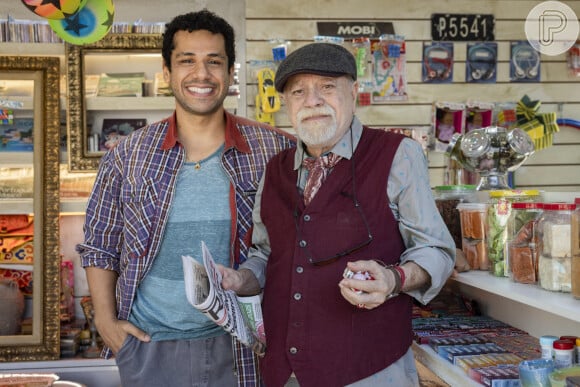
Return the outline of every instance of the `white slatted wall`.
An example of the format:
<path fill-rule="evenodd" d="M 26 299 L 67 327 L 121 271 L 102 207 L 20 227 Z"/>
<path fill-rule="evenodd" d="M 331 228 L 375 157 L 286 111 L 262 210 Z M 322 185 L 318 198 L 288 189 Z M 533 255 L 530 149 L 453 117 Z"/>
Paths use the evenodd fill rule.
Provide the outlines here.
<path fill-rule="evenodd" d="M 376 127 L 419 126 L 430 126 L 433 101 L 465 102 L 469 99 L 487 102 L 516 102 L 525 94 L 542 101 L 541 112 L 556 112 L 559 118 L 580 119 L 580 77 L 575 78 L 568 75 L 565 55 L 555 56 L 542 56 L 541 83 L 510 83 L 509 78 L 509 49 L 511 41 L 526 39 L 524 29 L 525 18 L 538 1 L 490 1 L 447 0 L 437 1 L 409 0 L 405 1 L 377 0 L 354 1 L 350 0 L 294 0 L 286 2 L 275 0 L 246 0 L 246 60 L 272 59 L 270 39 L 277 38 L 291 41 L 290 51 L 310 42 L 317 33 L 316 21 L 392 21 L 396 33 L 404 35 L 406 40 L 408 90 L 409 98 L 407 102 L 359 107 L 357 114 L 365 124 Z M 422 43 L 431 40 L 430 18 L 432 13 L 494 14 L 495 20 L 495 40 L 498 44 L 498 70 L 496 84 L 474 84 L 465 82 L 466 42 L 454 43 L 454 82 L 450 84 L 426 84 L 421 81 Z M 538 188 L 551 191 L 580 191 L 580 130 L 569 127 L 561 127 L 552 147 L 537 152 L 516 172 L 515 181 L 518 188 Z M 429 152 L 431 184 L 435 186 L 443 183 L 444 156 L 439 153 Z M 253 103 L 257 89 L 256 79 L 247 75 L 247 117 L 254 118 L 255 111 Z M 286 114 L 282 111 L 276 114 L 276 125 L 284 129 L 291 130 Z M 565 1 L 576 13 L 580 16 L 580 1 Z"/>

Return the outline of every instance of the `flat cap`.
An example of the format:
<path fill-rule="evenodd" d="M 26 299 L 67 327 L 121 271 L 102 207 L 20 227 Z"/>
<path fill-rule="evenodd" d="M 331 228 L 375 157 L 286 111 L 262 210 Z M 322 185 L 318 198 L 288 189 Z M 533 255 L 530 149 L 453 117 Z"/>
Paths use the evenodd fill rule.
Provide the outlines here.
<path fill-rule="evenodd" d="M 275 78 L 275 88 L 278 92 L 282 92 L 286 83 L 291 76 L 296 74 L 305 73 L 336 77 L 344 75 L 350 75 L 354 81 L 357 79 L 357 72 L 355 59 L 353 54 L 345 48 L 336 43 L 312 43 L 302 47 L 292 52 L 282 61 L 277 70 Z"/>

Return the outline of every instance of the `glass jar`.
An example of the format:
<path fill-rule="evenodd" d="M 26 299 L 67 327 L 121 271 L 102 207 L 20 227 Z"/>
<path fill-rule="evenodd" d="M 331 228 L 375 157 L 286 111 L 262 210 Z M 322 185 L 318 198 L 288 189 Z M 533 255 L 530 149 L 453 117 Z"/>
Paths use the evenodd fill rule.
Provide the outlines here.
<path fill-rule="evenodd" d="M 511 204 L 511 212 L 508 222 L 507 228 L 508 232 L 507 239 L 508 248 L 506 257 L 507 265 L 509 269 L 509 275 L 512 280 L 519 283 L 533 284 L 537 283 L 537 243 L 534 237 L 534 232 L 538 221 L 542 212 L 542 203 L 534 202 L 516 202 Z"/>
<path fill-rule="evenodd" d="M 457 206 L 460 216 L 461 231 L 462 237 L 462 250 L 472 270 L 489 270 L 489 262 L 486 250 L 486 229 L 487 203 L 459 203 Z"/>
<path fill-rule="evenodd" d="M 489 271 L 496 276 L 509 276 L 509 270 L 508 263 L 506 259 L 508 247 L 507 243 L 509 233 L 508 226 L 508 222 L 511 212 L 511 204 L 515 202 L 539 202 L 540 194 L 538 190 L 498 190 L 489 192 L 489 204 L 487 218 L 487 255 L 490 262 Z"/>
<path fill-rule="evenodd" d="M 553 291 L 571 292 L 572 271 L 571 266 L 571 213 L 575 209 L 575 205 L 570 203 L 543 203 L 543 212 L 538 223 L 537 232 L 539 233 L 538 240 L 540 244 L 539 266 L 539 283 L 542 288 Z"/>
<path fill-rule="evenodd" d="M 457 208 L 458 203 L 475 201 L 475 185 L 446 185 L 435 187 L 435 199 L 436 205 L 454 241 L 457 248 L 461 248 L 462 244 L 462 240 L 460 218 L 459 212 Z"/>
<path fill-rule="evenodd" d="M 574 298 L 580 299 L 580 198 L 575 198 L 575 209 L 571 215 L 571 241 L 572 259 L 571 266 L 572 276 L 571 291 Z"/>

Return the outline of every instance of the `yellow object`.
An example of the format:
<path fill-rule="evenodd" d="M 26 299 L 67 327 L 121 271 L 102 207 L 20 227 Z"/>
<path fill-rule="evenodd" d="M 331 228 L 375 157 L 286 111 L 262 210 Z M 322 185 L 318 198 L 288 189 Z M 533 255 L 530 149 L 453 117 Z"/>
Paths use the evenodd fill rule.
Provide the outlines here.
<path fill-rule="evenodd" d="M 263 68 L 258 71 L 258 94 L 260 102 L 261 110 L 265 113 L 272 113 L 277 112 L 280 108 L 281 104 L 279 96 L 275 89 L 274 84 L 274 79 L 275 75 L 273 70 L 269 68 Z"/>
<path fill-rule="evenodd" d="M 260 103 L 261 101 L 260 95 L 256 95 L 256 109 L 255 107 L 256 120 L 263 123 L 266 123 L 273 126 L 275 125 L 274 115 L 271 113 L 267 113 L 262 110 L 262 107 Z"/>

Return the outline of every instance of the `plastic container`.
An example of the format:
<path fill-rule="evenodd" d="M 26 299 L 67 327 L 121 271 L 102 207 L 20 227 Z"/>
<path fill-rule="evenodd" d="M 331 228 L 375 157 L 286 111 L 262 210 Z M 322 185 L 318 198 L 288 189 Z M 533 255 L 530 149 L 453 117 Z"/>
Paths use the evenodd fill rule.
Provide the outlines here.
<path fill-rule="evenodd" d="M 566 378 L 574 376 L 580 376 L 580 367 L 576 366 L 561 369 L 557 369 L 551 373 L 549 377 L 551 385 L 551 387 L 566 387 Z"/>
<path fill-rule="evenodd" d="M 538 240 L 541 245 L 538 265 L 539 271 L 539 283 L 542 288 L 553 291 L 571 292 L 572 271 L 571 264 L 571 213 L 575 210 L 575 205 L 570 203 L 543 203 L 543 212 L 538 224 L 537 230 L 540 234 Z"/>
<path fill-rule="evenodd" d="M 571 292 L 574 298 L 580 299 L 580 198 L 575 198 L 575 209 L 571 215 L 571 250 L 572 256 L 571 267 L 572 275 Z M 580 364 L 580 359 L 578 361 Z"/>
<path fill-rule="evenodd" d="M 553 360 L 551 359 L 534 359 L 521 361 L 518 366 L 520 382 L 522 387 L 550 387 L 550 383 L 549 376 L 555 369 Z"/>
<path fill-rule="evenodd" d="M 541 358 L 544 359 L 553 359 L 554 357 L 553 342 L 559 339 L 557 336 L 551 335 L 542 335 L 539 340 L 541 348 Z"/>
<path fill-rule="evenodd" d="M 471 269 L 476 270 L 489 270 L 489 262 L 486 250 L 486 223 L 487 209 L 488 205 L 485 203 L 461 203 L 457 205 L 460 217 L 462 240 L 462 250 Z"/>
<path fill-rule="evenodd" d="M 446 185 L 444 186 L 437 186 L 434 193 L 436 205 L 455 243 L 457 248 L 461 248 L 462 244 L 462 239 L 460 217 L 459 211 L 457 209 L 457 205 L 464 202 L 474 202 L 476 198 L 475 185 Z"/>
<path fill-rule="evenodd" d="M 509 230 L 508 229 L 508 223 L 511 213 L 511 204 L 515 202 L 538 202 L 540 198 L 540 192 L 537 190 L 498 190 L 489 192 L 489 204 L 487 218 L 487 253 L 490 264 L 489 268 L 491 273 L 497 276 L 509 276 L 509 268 L 507 259 L 508 241 Z"/>
<path fill-rule="evenodd" d="M 562 340 L 561 339 L 553 341 L 554 355 L 554 364 L 557 369 L 570 367 L 573 365 L 574 351 L 575 343 L 569 340 Z"/>
<path fill-rule="evenodd" d="M 512 280 L 519 283 L 533 284 L 537 283 L 538 265 L 537 241 L 534 237 L 537 224 L 542 212 L 542 203 L 532 202 L 517 202 L 511 204 L 512 208 L 511 214 L 508 220 L 508 246 L 506 259 L 508 263 L 509 275 Z"/>

